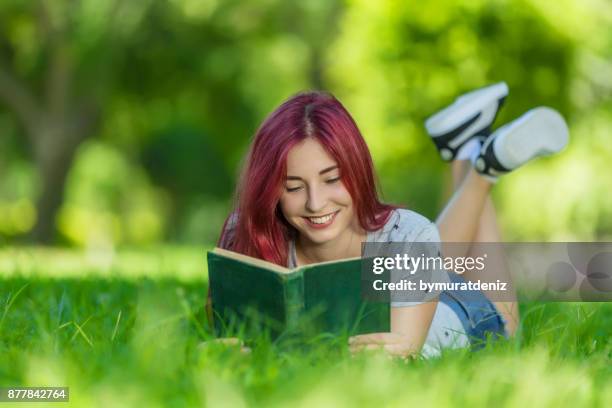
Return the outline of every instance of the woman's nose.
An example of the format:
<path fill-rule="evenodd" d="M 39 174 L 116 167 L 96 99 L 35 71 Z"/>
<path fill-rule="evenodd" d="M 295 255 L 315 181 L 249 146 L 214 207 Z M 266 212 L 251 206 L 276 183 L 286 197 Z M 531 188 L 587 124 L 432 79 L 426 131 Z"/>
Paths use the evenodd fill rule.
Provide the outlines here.
<path fill-rule="evenodd" d="M 308 188 L 308 196 L 306 206 L 307 210 L 313 213 L 317 213 L 321 210 L 325 208 L 327 200 L 324 193 L 320 189 L 314 188 Z"/>

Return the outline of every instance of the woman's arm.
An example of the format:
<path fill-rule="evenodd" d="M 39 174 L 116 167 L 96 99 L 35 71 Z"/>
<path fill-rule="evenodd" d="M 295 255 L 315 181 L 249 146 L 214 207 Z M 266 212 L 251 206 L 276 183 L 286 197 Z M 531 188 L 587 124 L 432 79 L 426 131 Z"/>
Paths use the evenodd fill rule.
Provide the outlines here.
<path fill-rule="evenodd" d="M 418 305 L 403 307 L 393 307 L 391 310 L 391 332 L 387 333 L 376 333 L 354 336 L 349 339 L 349 344 L 351 352 L 355 352 L 372 349 L 383 349 L 394 356 L 407 357 L 418 355 L 426 339 L 437 305 L 437 301 L 430 301 Z"/>
<path fill-rule="evenodd" d="M 437 297 L 425 302 L 409 306 L 396 306 L 392 304 L 390 317 L 391 323 L 391 329 L 389 333 L 376 333 L 352 337 L 349 342 L 351 351 L 356 351 L 366 349 L 372 349 L 383 348 L 393 355 L 405 357 L 418 355 L 427 337 L 437 306 Z M 432 243 L 421 248 L 431 256 L 439 256 L 440 237 L 436 225 L 421 217 L 415 221 L 414 216 L 410 216 L 409 222 L 402 226 L 401 220 L 398 235 L 400 236 L 393 237 L 395 242 L 407 242 Z M 420 222 L 419 232 L 414 238 L 410 235 L 414 229 L 414 222 Z M 410 246 L 406 253 L 411 250 Z"/>

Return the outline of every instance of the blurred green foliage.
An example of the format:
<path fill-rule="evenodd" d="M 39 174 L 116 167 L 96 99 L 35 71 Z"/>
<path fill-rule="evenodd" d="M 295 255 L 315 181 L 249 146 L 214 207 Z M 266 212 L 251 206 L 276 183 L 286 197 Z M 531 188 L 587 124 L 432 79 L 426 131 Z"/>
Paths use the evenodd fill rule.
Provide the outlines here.
<path fill-rule="evenodd" d="M 294 92 L 310 88 L 326 88 L 343 101 L 358 123 L 373 153 L 385 200 L 404 204 L 434 219 L 448 197 L 449 175 L 422 129 L 422 120 L 463 92 L 498 80 L 507 80 L 511 91 L 498 123 L 507 122 L 533 106 L 548 105 L 560 110 L 569 121 L 572 140 L 568 149 L 556 157 L 542 159 L 501 180 L 494 193 L 506 239 L 534 240 L 602 239 L 612 236 L 612 195 L 608 194 L 612 153 L 608 130 L 612 128 L 612 3 L 601 0 L 548 2 L 541 0 L 449 1 L 408 2 L 355 0 L 317 0 L 306 2 L 274 0 L 246 1 L 147 0 L 125 2 L 82 0 L 48 2 L 51 22 L 65 22 L 66 51 L 75 65 L 70 93 L 86 95 L 100 113 L 99 123 L 76 149 L 54 220 L 59 233 L 57 241 L 79 246 L 101 248 L 168 241 L 212 244 L 230 207 L 238 168 L 252 135 L 266 114 Z M 25 137 L 25 126 L 9 105 L 0 102 L 0 244 L 18 242 L 40 220 L 38 209 L 44 179 L 32 140 Z M 43 95 L 50 54 L 40 36 L 40 3 L 36 1 L 5 0 L 0 5 L 0 68 L 9 69 L 38 96 Z M 77 113 L 78 106 L 66 105 Z"/>

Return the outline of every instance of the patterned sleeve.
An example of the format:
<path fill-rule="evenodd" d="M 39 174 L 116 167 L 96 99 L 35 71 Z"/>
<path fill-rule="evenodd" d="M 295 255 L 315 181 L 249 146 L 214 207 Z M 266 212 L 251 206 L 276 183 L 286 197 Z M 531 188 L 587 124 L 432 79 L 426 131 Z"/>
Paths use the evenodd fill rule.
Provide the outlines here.
<path fill-rule="evenodd" d="M 429 224 L 425 226 L 417 236 L 417 238 L 413 241 L 418 242 L 427 242 L 436 243 L 440 244 L 441 240 L 437 226 L 433 222 L 429 222 Z"/>

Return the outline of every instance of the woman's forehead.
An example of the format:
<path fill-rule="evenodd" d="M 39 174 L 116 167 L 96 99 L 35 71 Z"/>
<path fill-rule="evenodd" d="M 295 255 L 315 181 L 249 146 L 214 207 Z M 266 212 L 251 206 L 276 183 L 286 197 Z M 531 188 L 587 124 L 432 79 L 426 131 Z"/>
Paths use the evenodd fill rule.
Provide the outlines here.
<path fill-rule="evenodd" d="M 332 166 L 336 166 L 337 162 L 327 151 L 320 142 L 313 138 L 308 138 L 295 146 L 289 151 L 287 159 L 287 173 L 290 175 L 295 172 L 310 173 L 317 173 Z"/>

